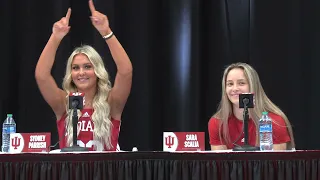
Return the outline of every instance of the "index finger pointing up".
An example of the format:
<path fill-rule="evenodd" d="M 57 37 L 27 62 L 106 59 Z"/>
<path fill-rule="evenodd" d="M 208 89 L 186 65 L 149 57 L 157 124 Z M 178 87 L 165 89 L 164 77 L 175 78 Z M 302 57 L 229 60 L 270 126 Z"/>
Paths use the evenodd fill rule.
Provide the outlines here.
<path fill-rule="evenodd" d="M 67 13 L 65 17 L 66 17 L 67 22 L 69 22 L 69 21 L 71 14 L 71 8 L 68 8 L 68 9 Z"/>
<path fill-rule="evenodd" d="M 97 10 L 95 8 L 92 0 L 89 0 L 89 6 L 91 13 L 95 12 Z"/>

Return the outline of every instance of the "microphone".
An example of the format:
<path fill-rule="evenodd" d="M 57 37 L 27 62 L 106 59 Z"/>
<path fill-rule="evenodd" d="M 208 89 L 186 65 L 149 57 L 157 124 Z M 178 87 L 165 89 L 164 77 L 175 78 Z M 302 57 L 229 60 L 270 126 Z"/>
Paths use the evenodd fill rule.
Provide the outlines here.
<path fill-rule="evenodd" d="M 61 149 L 61 152 L 66 152 L 83 151 L 88 151 L 88 148 L 81 147 L 77 145 L 77 131 L 78 119 L 78 115 L 77 110 L 81 110 L 83 109 L 84 101 L 84 93 L 78 92 L 74 92 L 69 94 L 69 109 L 72 109 L 73 111 L 72 117 L 73 133 L 73 143 L 72 147 L 68 147 Z"/>
<path fill-rule="evenodd" d="M 84 93 L 78 92 L 73 92 L 69 94 L 69 109 L 81 109 L 79 110 L 83 109 L 84 103 L 85 102 Z"/>
<path fill-rule="evenodd" d="M 248 121 L 249 119 L 248 108 L 254 108 L 254 97 L 253 99 L 254 94 L 252 93 L 242 93 L 244 94 L 239 94 L 239 108 L 243 108 L 244 109 L 243 114 L 243 125 L 244 141 L 244 145 L 242 146 L 237 146 L 233 148 L 233 151 L 255 151 L 259 150 L 259 147 L 257 147 L 249 145 L 248 140 L 248 133 L 249 135 L 248 128 Z M 241 134 L 240 137 L 242 134 L 241 132 Z"/>
<path fill-rule="evenodd" d="M 248 98 L 244 98 L 243 101 L 244 105 L 247 105 L 249 103 L 249 99 Z"/>
<path fill-rule="evenodd" d="M 254 94 L 252 93 L 241 93 L 243 94 L 239 94 L 239 108 L 246 108 L 244 107 L 250 108 L 254 108 Z"/>

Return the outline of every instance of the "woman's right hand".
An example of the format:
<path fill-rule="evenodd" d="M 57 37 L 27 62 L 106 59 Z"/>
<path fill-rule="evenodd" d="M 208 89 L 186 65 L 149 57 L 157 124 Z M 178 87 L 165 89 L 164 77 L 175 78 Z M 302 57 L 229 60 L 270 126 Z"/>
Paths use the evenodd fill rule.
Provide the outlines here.
<path fill-rule="evenodd" d="M 68 11 L 65 17 L 61 18 L 61 20 L 60 20 L 55 23 L 54 23 L 52 31 L 53 35 L 60 40 L 62 40 L 64 37 L 69 31 L 70 30 L 69 21 L 71 14 L 71 8 L 68 8 Z"/>

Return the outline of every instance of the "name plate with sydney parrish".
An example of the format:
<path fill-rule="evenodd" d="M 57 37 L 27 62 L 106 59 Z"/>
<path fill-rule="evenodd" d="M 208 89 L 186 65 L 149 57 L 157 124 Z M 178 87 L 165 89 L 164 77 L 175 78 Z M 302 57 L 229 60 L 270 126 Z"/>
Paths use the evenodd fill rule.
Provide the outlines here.
<path fill-rule="evenodd" d="M 12 153 L 19 153 L 44 152 L 48 152 L 51 141 L 51 133 L 43 132 L 45 133 L 14 133 L 10 134 L 10 143 L 9 152 Z"/>
<path fill-rule="evenodd" d="M 163 151 L 175 152 L 178 151 L 205 151 L 205 133 L 203 132 L 164 132 L 163 135 Z"/>

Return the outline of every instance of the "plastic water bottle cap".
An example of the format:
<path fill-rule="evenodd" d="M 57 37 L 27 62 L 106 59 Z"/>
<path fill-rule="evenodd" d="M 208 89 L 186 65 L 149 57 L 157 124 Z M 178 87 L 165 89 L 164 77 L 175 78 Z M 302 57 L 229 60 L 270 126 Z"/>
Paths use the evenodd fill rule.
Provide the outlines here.
<path fill-rule="evenodd" d="M 138 151 L 137 147 L 133 147 L 132 151 Z"/>
<path fill-rule="evenodd" d="M 7 114 L 7 117 L 12 117 L 12 114 Z"/>
<path fill-rule="evenodd" d="M 264 112 L 261 114 L 266 115 L 268 114 L 268 112 Z"/>

